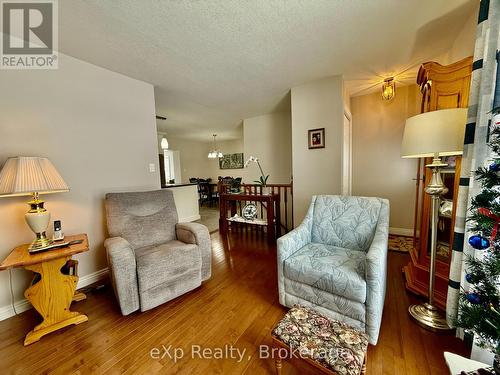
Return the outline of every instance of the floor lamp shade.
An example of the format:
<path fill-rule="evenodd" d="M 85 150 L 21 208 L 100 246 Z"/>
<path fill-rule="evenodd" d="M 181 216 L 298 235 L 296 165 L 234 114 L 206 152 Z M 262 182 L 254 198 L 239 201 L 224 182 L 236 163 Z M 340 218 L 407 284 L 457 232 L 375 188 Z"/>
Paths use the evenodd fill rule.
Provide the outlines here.
<path fill-rule="evenodd" d="M 8 159 L 0 173 L 0 197 L 32 195 L 32 200 L 28 202 L 30 209 L 25 215 L 26 222 L 36 235 L 36 239 L 32 243 L 30 247 L 30 252 L 48 247 L 53 242 L 46 237 L 46 229 L 50 220 L 50 214 L 44 207 L 44 202 L 39 198 L 39 194 L 63 192 L 69 191 L 68 186 L 51 162 L 47 158 L 37 157 L 14 157 Z"/>
<path fill-rule="evenodd" d="M 401 156 L 404 158 L 415 158 L 441 156 L 461 155 L 463 151 L 464 137 L 467 114 L 467 108 L 458 108 L 456 109 L 447 109 L 428 112 L 411 117 L 406 121 L 401 148 Z"/>

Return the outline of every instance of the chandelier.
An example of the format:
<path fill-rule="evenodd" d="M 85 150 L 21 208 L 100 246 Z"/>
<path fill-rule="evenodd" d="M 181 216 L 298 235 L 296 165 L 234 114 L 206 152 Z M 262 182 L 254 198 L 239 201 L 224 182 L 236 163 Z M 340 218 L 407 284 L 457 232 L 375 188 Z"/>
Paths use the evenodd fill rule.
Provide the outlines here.
<path fill-rule="evenodd" d="M 223 156 L 222 152 L 217 149 L 216 136 L 218 135 L 214 134 L 213 133 L 213 138 L 214 148 L 208 154 L 208 158 L 213 159 L 218 158 L 222 158 Z"/>

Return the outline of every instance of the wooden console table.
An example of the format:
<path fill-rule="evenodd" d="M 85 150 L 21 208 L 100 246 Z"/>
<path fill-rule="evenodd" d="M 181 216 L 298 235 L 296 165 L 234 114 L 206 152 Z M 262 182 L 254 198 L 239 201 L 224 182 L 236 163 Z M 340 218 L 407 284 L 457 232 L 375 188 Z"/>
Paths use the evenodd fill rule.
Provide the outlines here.
<path fill-rule="evenodd" d="M 85 299 L 85 295 L 81 293 L 74 294 L 78 280 L 78 275 L 67 275 L 62 273 L 61 269 L 74 255 L 89 250 L 87 234 L 65 236 L 65 241 L 82 240 L 82 243 L 56 249 L 29 254 L 28 249 L 29 244 L 22 245 L 14 249 L 0 265 L 0 270 L 4 270 L 21 267 L 34 272 L 33 281 L 24 294 L 36 310 L 42 316 L 43 321 L 27 334 L 24 342 L 25 346 L 37 341 L 45 335 L 67 326 L 79 324 L 88 320 L 87 316 L 77 312 L 70 312 L 71 301 Z M 77 261 L 73 261 L 76 267 Z"/>
<path fill-rule="evenodd" d="M 230 193 L 222 193 L 220 196 L 220 209 L 219 230 L 222 235 L 226 234 L 228 229 L 228 222 L 232 221 L 249 225 L 256 225 L 265 226 L 267 229 L 267 238 L 270 243 L 273 243 L 280 234 L 280 195 L 276 193 L 266 195 L 262 194 L 252 194 L 240 193 L 236 194 Z M 243 219 L 236 221 L 226 216 L 229 208 L 232 217 L 237 213 L 236 202 L 259 202 L 264 205 L 266 213 L 266 220 L 256 220 L 252 221 Z"/>

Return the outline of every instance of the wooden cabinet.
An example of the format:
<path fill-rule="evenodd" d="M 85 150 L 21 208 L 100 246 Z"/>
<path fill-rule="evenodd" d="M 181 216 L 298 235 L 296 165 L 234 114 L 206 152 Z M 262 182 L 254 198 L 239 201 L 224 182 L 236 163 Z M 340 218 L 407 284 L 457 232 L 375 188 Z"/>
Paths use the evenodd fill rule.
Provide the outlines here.
<path fill-rule="evenodd" d="M 460 61 L 446 66 L 433 62 L 424 63 L 420 68 L 417 79 L 422 95 L 421 112 L 425 112 L 450 108 L 464 108 L 468 106 L 472 65 L 472 57 L 468 57 Z M 424 166 L 432 162 L 432 158 L 420 159 L 417 167 L 416 190 L 416 199 L 414 217 L 414 229 L 413 248 L 410 252 L 411 262 L 403 269 L 406 279 L 406 286 L 408 290 L 427 297 L 429 280 L 430 246 L 430 196 L 424 192 L 424 188 L 428 184 L 432 173 Z M 439 217 L 434 301 L 437 306 L 444 310 L 446 303 L 449 269 L 454 233 L 456 206 L 460 176 L 461 157 L 448 157 L 443 160 L 449 164 L 442 172 L 443 180 L 449 191 L 441 197 L 441 206 Z"/>

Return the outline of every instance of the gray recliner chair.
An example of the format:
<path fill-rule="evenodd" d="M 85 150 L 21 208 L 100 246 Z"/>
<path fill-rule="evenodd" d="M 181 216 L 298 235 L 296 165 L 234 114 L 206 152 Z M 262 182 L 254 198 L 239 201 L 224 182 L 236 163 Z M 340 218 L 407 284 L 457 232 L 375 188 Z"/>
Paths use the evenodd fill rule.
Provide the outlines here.
<path fill-rule="evenodd" d="M 112 193 L 106 194 L 105 203 L 108 229 L 110 237 L 104 243 L 106 249 L 113 287 L 123 315 L 127 315 L 139 309 L 145 311 L 164 303 L 198 287 L 211 276 L 211 243 L 208 229 L 203 225 L 196 223 L 179 223 L 172 191 L 167 190 L 144 192 Z"/>

